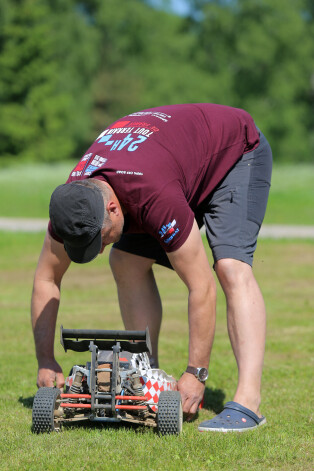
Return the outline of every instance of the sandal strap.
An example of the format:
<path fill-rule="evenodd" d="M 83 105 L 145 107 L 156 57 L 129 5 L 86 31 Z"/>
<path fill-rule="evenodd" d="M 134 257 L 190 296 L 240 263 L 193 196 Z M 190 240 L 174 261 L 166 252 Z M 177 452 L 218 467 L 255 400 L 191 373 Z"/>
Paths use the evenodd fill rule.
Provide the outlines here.
<path fill-rule="evenodd" d="M 229 409 L 234 410 L 240 412 L 245 415 L 246 415 L 252 419 L 258 424 L 261 420 L 254 412 L 249 409 L 246 408 L 240 404 L 232 401 L 229 401 L 231 402 L 227 402 L 224 406 L 224 409 Z"/>

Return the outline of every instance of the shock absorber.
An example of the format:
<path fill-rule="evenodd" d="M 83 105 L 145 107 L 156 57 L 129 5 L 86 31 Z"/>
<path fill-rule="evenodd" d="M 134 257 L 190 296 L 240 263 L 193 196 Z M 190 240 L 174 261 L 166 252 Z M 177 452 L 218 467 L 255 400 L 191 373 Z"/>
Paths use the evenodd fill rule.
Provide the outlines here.
<path fill-rule="evenodd" d="M 136 373 L 133 373 L 131 380 L 132 384 L 132 390 L 134 391 L 134 395 L 139 396 L 143 396 L 143 401 L 140 400 L 135 402 L 138 405 L 145 405 L 146 403 L 145 396 L 144 394 L 142 385 L 140 381 L 140 375 Z M 138 415 L 145 417 L 148 415 L 148 408 L 141 410 L 138 411 Z"/>
<path fill-rule="evenodd" d="M 83 374 L 80 370 L 76 371 L 74 379 L 72 384 L 69 390 L 69 393 L 76 394 L 80 394 L 81 392 L 81 388 L 83 376 Z M 70 398 L 69 401 L 71 403 L 77 403 L 77 399 L 75 398 Z"/>

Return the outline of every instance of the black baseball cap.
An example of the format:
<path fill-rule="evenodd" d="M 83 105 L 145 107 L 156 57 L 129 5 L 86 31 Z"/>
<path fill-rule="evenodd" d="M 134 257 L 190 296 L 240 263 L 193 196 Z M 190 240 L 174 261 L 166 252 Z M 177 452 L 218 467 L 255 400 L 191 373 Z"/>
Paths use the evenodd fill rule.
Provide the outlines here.
<path fill-rule="evenodd" d="M 101 231 L 104 218 L 104 202 L 101 191 L 95 184 L 92 188 L 81 184 L 77 182 L 72 182 L 67 184 L 63 184 L 57 187 L 52 194 L 50 202 L 49 211 L 52 228 L 55 234 L 63 240 L 64 246 L 67 253 L 71 260 L 77 263 L 87 263 L 94 259 L 100 252 L 102 245 Z"/>

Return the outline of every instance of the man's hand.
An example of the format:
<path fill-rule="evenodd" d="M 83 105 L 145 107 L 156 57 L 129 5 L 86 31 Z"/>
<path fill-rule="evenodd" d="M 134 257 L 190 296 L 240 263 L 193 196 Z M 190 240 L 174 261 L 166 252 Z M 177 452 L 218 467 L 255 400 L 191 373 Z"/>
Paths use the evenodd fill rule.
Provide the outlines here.
<path fill-rule="evenodd" d="M 62 389 L 65 382 L 61 367 L 55 360 L 50 360 L 41 364 L 38 369 L 37 384 L 37 388 L 44 387 L 52 387 L 56 386 L 57 388 Z"/>
<path fill-rule="evenodd" d="M 182 399 L 183 412 L 187 414 L 189 420 L 191 419 L 197 411 L 199 405 L 202 400 L 204 395 L 205 385 L 199 381 L 199 380 L 189 373 L 184 373 L 178 382 L 177 387 L 181 395 Z"/>

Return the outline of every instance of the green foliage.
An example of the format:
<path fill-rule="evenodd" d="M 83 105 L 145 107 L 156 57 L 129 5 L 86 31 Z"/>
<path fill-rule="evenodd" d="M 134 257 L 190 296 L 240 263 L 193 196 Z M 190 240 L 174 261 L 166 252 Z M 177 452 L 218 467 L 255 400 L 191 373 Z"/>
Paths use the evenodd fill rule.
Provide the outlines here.
<path fill-rule="evenodd" d="M 75 2 L 70 0 L 53 2 L 36 0 L 11 1 L 1 0 L 3 16 L 0 40 L 0 66 L 1 70 L 0 87 L 1 122 L 0 135 L 0 154 L 4 159 L 17 157 L 29 160 L 55 160 L 67 158 L 86 141 L 90 128 L 88 113 L 91 105 L 91 97 L 89 82 L 97 64 L 97 56 L 89 54 L 90 49 L 96 46 L 97 30 L 91 28 L 87 17 L 75 8 Z"/>
<path fill-rule="evenodd" d="M 53 161 L 78 155 L 88 146 L 95 135 L 112 121 L 132 111 L 160 105 L 188 102 L 214 102 L 243 108 L 250 112 L 271 143 L 276 160 L 295 161 L 313 161 L 314 143 L 314 83 L 314 13 L 312 0 L 189 0 L 191 16 L 183 17 L 171 13 L 171 1 L 127 0 L 120 2 L 113 0 L 0 0 L 0 111 L 1 115 L 0 138 L 0 156 L 3 161 L 19 159 Z M 164 10 L 152 8 L 154 4 L 163 6 Z"/>
<path fill-rule="evenodd" d="M 198 40 L 196 51 L 197 61 L 221 86 L 214 91 L 213 100 L 244 108 L 251 113 L 257 123 L 270 140 L 276 160 L 297 161 L 307 160 L 313 162 L 314 143 L 313 122 L 313 105 L 314 91 L 313 80 L 314 40 L 313 17 L 304 0 L 240 0 L 229 2 L 217 0 L 203 3 L 203 21 L 197 22 Z"/>
<path fill-rule="evenodd" d="M 96 114 L 96 126 L 102 128 L 109 122 L 115 120 L 118 116 L 123 115 L 135 110 L 168 104 L 198 101 L 195 85 L 195 80 L 204 91 L 205 74 L 196 68 L 188 58 L 196 38 L 187 31 L 184 20 L 172 14 L 154 10 L 139 0 L 128 0 L 117 10 L 115 0 L 109 0 L 100 3 L 97 18 L 97 24 L 102 33 L 103 54 L 102 67 L 95 82 Z"/>

